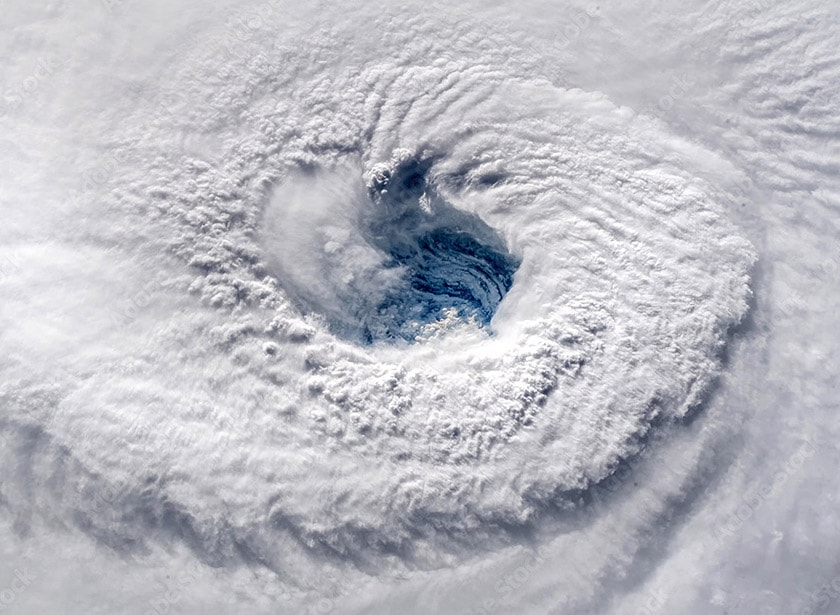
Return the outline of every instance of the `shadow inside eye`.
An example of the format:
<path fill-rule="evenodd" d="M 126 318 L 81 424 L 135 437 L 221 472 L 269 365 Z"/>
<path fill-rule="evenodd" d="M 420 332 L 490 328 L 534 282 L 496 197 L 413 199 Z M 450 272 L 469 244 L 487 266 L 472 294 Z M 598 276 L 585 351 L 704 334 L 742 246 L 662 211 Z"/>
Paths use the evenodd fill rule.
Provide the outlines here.
<path fill-rule="evenodd" d="M 391 253 L 393 262 L 406 268 L 405 287 L 394 290 L 380 306 L 380 312 L 389 314 L 390 318 L 381 331 L 384 336 L 412 339 L 423 325 L 432 323 L 454 310 L 461 319 L 472 320 L 481 326 L 488 325 L 497 307 L 512 285 L 517 263 L 512 257 L 483 244 L 468 233 L 457 229 L 441 227 L 416 238 L 416 243 L 410 248 L 395 248 Z"/>
<path fill-rule="evenodd" d="M 475 183 L 479 187 L 491 187 L 496 186 L 506 181 L 507 177 L 504 173 L 490 173 L 481 176 L 477 178 Z"/>
<path fill-rule="evenodd" d="M 501 237 L 477 216 L 457 209 L 450 204 L 427 183 L 426 174 L 431 166 L 430 162 L 411 159 L 394 169 L 388 185 L 372 192 L 372 199 L 385 205 L 369 221 L 370 243 L 390 257 L 386 266 L 403 268 L 401 283 L 390 288 L 375 312 L 364 316 L 363 339 L 367 342 L 398 340 L 415 341 L 430 325 L 453 318 L 485 327 L 489 324 L 498 306 L 511 287 L 519 262 L 507 250 Z M 423 197 L 431 213 L 423 211 L 419 202 Z M 390 189 L 395 183 L 400 189 Z"/>

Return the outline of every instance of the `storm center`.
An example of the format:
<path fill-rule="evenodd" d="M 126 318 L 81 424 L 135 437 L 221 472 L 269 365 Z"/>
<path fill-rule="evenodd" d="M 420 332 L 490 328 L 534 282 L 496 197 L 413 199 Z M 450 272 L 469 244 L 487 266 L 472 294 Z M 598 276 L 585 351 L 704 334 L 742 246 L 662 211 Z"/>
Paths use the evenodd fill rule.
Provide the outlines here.
<path fill-rule="evenodd" d="M 321 174 L 290 182 L 275 200 L 274 215 L 267 215 L 266 239 L 278 280 L 303 312 L 317 313 L 334 334 L 358 343 L 416 342 L 457 326 L 474 326 L 490 332 L 489 325 L 499 304 L 512 286 L 519 261 L 507 249 L 501 236 L 477 216 L 453 207 L 427 180 L 432 163 L 404 155 L 372 168 L 365 188 L 351 192 L 352 206 L 347 206 L 348 191 L 337 186 L 354 182 L 343 176 L 325 178 Z"/>

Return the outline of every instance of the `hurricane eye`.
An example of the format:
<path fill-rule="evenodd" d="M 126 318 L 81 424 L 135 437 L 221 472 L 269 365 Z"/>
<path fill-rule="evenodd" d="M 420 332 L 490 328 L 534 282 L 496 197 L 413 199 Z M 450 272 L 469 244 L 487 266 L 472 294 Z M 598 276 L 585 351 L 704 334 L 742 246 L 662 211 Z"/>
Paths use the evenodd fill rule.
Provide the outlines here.
<path fill-rule="evenodd" d="M 304 312 L 320 315 L 335 335 L 362 345 L 399 342 L 414 343 L 463 325 L 492 333 L 490 324 L 498 307 L 511 287 L 520 261 L 510 253 L 500 235 L 477 216 L 458 209 L 442 196 L 428 176 L 431 162 L 404 157 L 377 167 L 367 180 L 367 191 L 351 188 L 362 178 L 344 173 L 319 173 L 292 181 L 280 191 L 274 212 L 280 216 L 267 232 L 275 259 L 274 273 Z"/>

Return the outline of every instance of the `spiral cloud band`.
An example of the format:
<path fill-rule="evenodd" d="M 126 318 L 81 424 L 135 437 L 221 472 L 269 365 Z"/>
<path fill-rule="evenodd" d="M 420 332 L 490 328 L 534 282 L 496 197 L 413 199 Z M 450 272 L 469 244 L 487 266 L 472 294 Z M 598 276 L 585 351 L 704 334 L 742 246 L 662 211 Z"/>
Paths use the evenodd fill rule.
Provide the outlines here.
<path fill-rule="evenodd" d="M 109 452 L 98 473 L 121 468 L 139 490 L 146 477 L 135 470 L 162 463 L 161 474 L 185 477 L 168 483 L 158 492 L 212 552 L 225 536 L 202 536 L 202 525 L 229 524 L 264 541 L 250 548 L 263 551 L 273 532 L 287 533 L 303 544 L 367 557 L 370 551 L 410 552 L 416 540 L 447 541 L 531 524 L 546 506 L 573 504 L 580 491 L 608 476 L 618 460 L 634 453 L 654 422 L 682 417 L 701 402 L 717 372 L 728 329 L 739 322 L 747 308 L 751 249 L 720 213 L 711 187 L 668 161 L 661 134 L 649 121 L 613 106 L 603 97 L 518 78 L 478 61 L 433 60 L 406 40 L 402 60 L 364 59 L 334 75 L 295 79 L 294 107 L 278 110 L 272 88 L 253 96 L 251 123 L 263 126 L 264 141 L 278 151 L 229 152 L 237 168 L 218 175 L 207 168 L 191 192 L 176 179 L 161 179 L 163 193 L 152 195 L 166 237 L 194 236 L 188 263 L 196 273 L 190 284 L 219 315 L 226 353 L 241 362 L 242 378 L 265 396 L 233 403 L 224 447 L 214 438 L 197 438 L 173 448 L 159 426 L 163 418 L 175 432 L 186 431 L 198 410 L 132 393 L 141 406 L 132 411 L 115 402 L 108 428 L 158 431 L 147 445 Z M 79 426 L 81 407 L 96 408 L 82 391 L 57 411 L 75 451 L 84 450 L 94 425 Z M 263 50 L 261 84 L 281 66 L 297 74 L 310 62 L 290 54 L 275 58 Z M 211 492 L 231 507 L 239 521 L 211 509 L 192 490 Z M 411 343 L 366 345 L 365 339 L 406 338 L 410 322 L 420 322 Z M 224 190 L 260 173 L 277 177 L 231 195 Z M 357 321 L 356 341 L 331 332 L 331 319 L 346 333 Z M 386 174 L 409 187 L 382 194 Z M 307 478 L 283 459 L 305 457 Z M 326 486 L 315 500 L 307 496 L 313 480 Z M 216 235 L 204 229 L 213 220 L 229 221 Z M 436 314 L 415 316 L 407 301 Z M 203 342 L 197 334 L 188 345 L 195 353 Z M 298 142 L 282 130 L 301 131 Z"/>
<path fill-rule="evenodd" d="M 294 613 L 328 595 L 332 611 L 348 579 L 452 568 L 576 528 L 589 513 L 596 489 L 630 489 L 626 472 L 664 432 L 688 434 L 721 382 L 738 328 L 751 318 L 757 249 L 732 214 L 734 170 L 723 154 L 650 112 L 621 105 L 571 71 L 561 77 L 540 68 L 546 57 L 568 51 L 598 20 L 597 11 L 575 12 L 559 48 L 530 47 L 503 27 L 465 16 L 448 22 L 429 8 L 355 7 L 339 20 L 327 9 L 244 3 L 222 13 L 154 27 L 167 60 L 105 41 L 131 73 L 110 69 L 86 46 L 60 105 L 44 106 L 40 121 L 59 135 L 45 162 L 56 165 L 70 156 L 84 172 L 50 178 L 26 156 L 4 153 L 2 158 L 33 177 L 9 187 L 7 200 L 21 202 L 37 188 L 43 215 L 12 207 L 2 238 L 15 247 L 4 286 L 2 455 L 9 472 L 2 486 L 2 503 L 19 527 L 65 520 L 87 540 L 134 558 L 161 548 L 183 550 L 206 566 L 183 583 L 192 588 L 207 571 L 253 570 L 271 580 L 235 582 Z M 642 508 L 657 511 L 689 488 L 670 477 Z M 128 0 L 101 17 L 128 24 L 139 12 Z M 46 149 L 21 124 L 12 137 L 26 150 Z M 563 589 L 574 605 L 595 603 L 586 586 Z M 107 105 L 90 105 L 86 93 L 94 83 L 110 92 Z M 669 111 L 690 85 L 679 82 L 659 111 Z M 506 600 L 537 572 L 541 558 L 511 585 Z M 592 566 L 625 580 L 618 564 L 604 561 Z M 721 467 L 705 468 L 698 452 L 691 471 L 710 476 Z M 630 506 L 643 489 L 607 506 Z M 336 578 L 311 580 L 326 569 Z M 649 593 L 637 602 L 660 605 Z M 76 16 L 79 29 L 94 17 Z"/>

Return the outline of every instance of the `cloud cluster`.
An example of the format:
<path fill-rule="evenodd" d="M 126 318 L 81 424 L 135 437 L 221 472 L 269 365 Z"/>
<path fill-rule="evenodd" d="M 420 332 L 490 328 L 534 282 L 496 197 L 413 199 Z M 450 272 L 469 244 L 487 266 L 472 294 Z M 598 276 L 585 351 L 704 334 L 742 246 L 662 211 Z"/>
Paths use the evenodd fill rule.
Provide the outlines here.
<path fill-rule="evenodd" d="M 834 166 L 834 145 L 821 140 L 837 120 L 832 97 L 810 104 L 795 97 L 831 82 L 818 71 L 791 75 L 790 92 L 767 96 L 761 81 L 805 47 L 828 62 L 833 56 L 818 27 L 798 24 L 813 45 L 766 23 L 797 24 L 787 11 L 743 14 L 743 32 L 718 29 L 730 9 L 716 5 L 705 22 L 721 43 L 714 48 L 733 68 L 742 65 L 736 115 L 697 134 L 680 124 L 688 105 L 704 96 L 718 101 L 724 94 L 711 90 L 702 74 L 651 79 L 663 89 L 639 94 L 620 80 L 592 88 L 579 71 L 604 60 L 570 58 L 594 38 L 640 55 L 641 39 L 617 38 L 621 10 L 568 9 L 569 24 L 544 52 L 567 63 L 569 84 L 511 31 L 469 19 L 451 23 L 432 10 L 407 11 L 396 6 L 302 9 L 245 3 L 200 22 L 170 25 L 169 45 L 129 53 L 112 42 L 120 67 L 68 61 L 61 70 L 77 73 L 55 115 L 30 116 L 22 103 L 13 110 L 20 121 L 60 135 L 61 151 L 74 147 L 84 172 L 63 171 L 54 183 L 33 165 L 12 194 L 10 250 L 1 254 L 3 502 L 20 529 L 57 521 L 81 531 L 99 544 L 132 556 L 172 544 L 235 576 L 233 570 L 270 570 L 272 583 L 311 608 L 387 610 L 405 594 L 374 586 L 359 571 L 387 580 L 391 571 L 443 568 L 453 571 L 441 598 L 415 575 L 402 590 L 422 597 L 418 612 L 659 611 L 678 599 L 669 590 L 676 573 L 655 568 L 694 535 L 715 536 L 702 553 L 718 558 L 792 486 L 826 446 L 808 437 L 809 455 L 786 464 L 784 475 L 759 473 L 761 423 L 749 422 L 747 409 L 726 412 L 725 400 L 749 404 L 761 346 L 731 346 L 735 329 L 758 328 L 779 304 L 759 255 L 767 252 L 776 227 L 750 220 L 738 203 L 758 195 L 807 194 L 820 204 L 837 195 L 835 183 L 821 183 Z M 818 224 L 831 224 L 826 204 L 807 225 L 773 208 L 801 234 L 775 254 L 792 254 Z M 698 603 L 732 604 L 721 581 L 684 597 L 686 610 Z M 105 8 L 118 33 L 142 12 L 127 1 Z M 482 565 L 488 600 L 456 595 Z M 43 216 L 25 214 L 22 198 L 37 188 L 48 209 Z M 145 58 L 173 51 L 151 77 L 139 77 Z M 687 548 L 673 553 L 674 570 L 700 566 Z M 91 97 L 86 88 L 104 73 L 112 86 L 107 96 Z M 680 527 L 656 534 L 687 510 L 702 511 Z M 785 43 L 765 50 L 756 42 L 744 56 L 745 37 Z M 541 548 L 523 564 L 522 547 L 529 540 Z M 802 442 L 786 440 L 780 448 L 794 454 Z M 24 145 L 33 152 L 44 146 L 33 136 Z M 740 497 L 733 476 L 745 473 Z"/>

